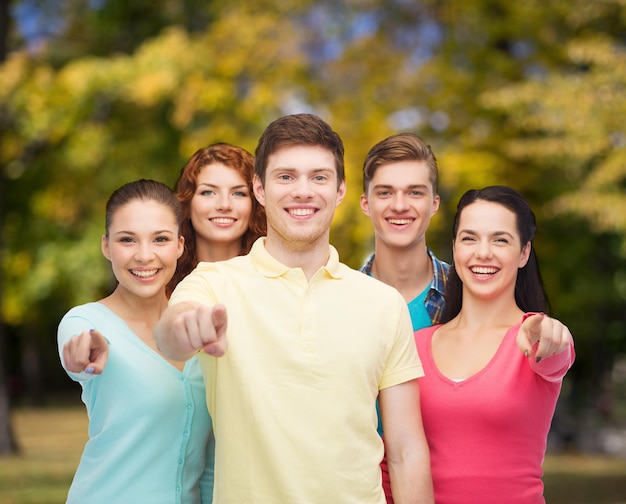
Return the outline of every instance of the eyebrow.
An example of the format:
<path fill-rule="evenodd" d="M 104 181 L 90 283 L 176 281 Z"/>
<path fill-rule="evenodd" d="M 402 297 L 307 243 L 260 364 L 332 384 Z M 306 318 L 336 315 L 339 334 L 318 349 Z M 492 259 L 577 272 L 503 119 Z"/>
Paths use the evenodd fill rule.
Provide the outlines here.
<path fill-rule="evenodd" d="M 396 187 L 398 187 L 391 184 L 376 184 L 372 186 L 375 189 L 390 189 Z M 407 186 L 405 186 L 406 189 L 410 189 L 423 188 L 427 189 L 429 187 L 425 184 L 411 184 Z"/>
<path fill-rule="evenodd" d="M 211 188 L 218 188 L 219 186 L 215 184 L 209 183 L 204 183 L 204 182 L 197 185 L 198 188 L 202 186 L 205 186 Z M 247 184 L 239 184 L 237 185 L 231 186 L 230 189 L 247 188 Z"/>
<path fill-rule="evenodd" d="M 138 234 L 133 231 L 123 230 L 121 230 L 113 234 L 113 236 L 122 235 L 130 235 L 134 236 Z M 152 233 L 153 235 L 162 234 L 173 234 L 175 233 L 171 230 L 167 229 L 162 229 L 164 230 L 157 230 Z"/>
<path fill-rule="evenodd" d="M 301 170 L 299 168 L 291 167 L 283 166 L 285 167 L 277 166 L 272 169 L 272 171 L 289 172 L 293 173 Z M 336 171 L 333 167 L 321 167 L 317 168 L 313 168 L 311 171 L 314 173 L 330 172 L 333 173 Z M 306 169 L 302 171 L 309 171 Z"/>
<path fill-rule="evenodd" d="M 501 236 L 505 235 L 511 237 L 511 238 L 515 238 L 515 236 L 511 233 L 507 231 L 496 231 L 492 233 L 490 233 L 490 236 Z M 458 232 L 459 234 L 464 233 L 473 235 L 477 235 L 479 233 L 478 232 L 471 229 L 460 229 Z"/>

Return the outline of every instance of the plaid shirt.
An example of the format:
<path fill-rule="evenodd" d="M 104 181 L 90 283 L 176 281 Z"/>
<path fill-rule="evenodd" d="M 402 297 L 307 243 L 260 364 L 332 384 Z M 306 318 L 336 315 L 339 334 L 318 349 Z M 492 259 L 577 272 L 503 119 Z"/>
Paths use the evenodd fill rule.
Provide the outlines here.
<path fill-rule="evenodd" d="M 433 325 L 438 324 L 442 317 L 444 306 L 444 292 L 448 277 L 450 265 L 438 259 L 430 249 L 426 249 L 432 261 L 434 276 L 429 291 L 426 296 L 425 303 L 425 307 Z M 375 256 L 373 253 L 360 270 L 362 272 L 372 276 L 371 271 Z"/>

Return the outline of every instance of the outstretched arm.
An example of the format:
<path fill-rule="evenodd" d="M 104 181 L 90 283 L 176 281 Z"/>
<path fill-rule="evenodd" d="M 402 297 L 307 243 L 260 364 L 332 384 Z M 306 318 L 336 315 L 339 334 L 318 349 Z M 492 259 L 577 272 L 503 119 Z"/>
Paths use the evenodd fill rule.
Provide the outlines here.
<path fill-rule="evenodd" d="M 424 503 L 432 504 L 434 501 L 429 450 L 423 427 L 421 415 L 418 380 L 414 380 L 380 390 L 379 401 L 383 425 L 386 453 L 394 502 L 398 504 L 409 503 L 413 504 Z"/>
<path fill-rule="evenodd" d="M 563 378 L 567 371 L 574 362 L 575 354 L 572 335 L 567 327 L 559 321 L 540 313 L 541 314 L 527 314 L 525 319 L 521 326 L 517 336 L 516 343 L 524 355 L 529 358 L 529 362 L 532 369 L 549 381 L 558 381 Z"/>
<path fill-rule="evenodd" d="M 539 343 L 534 354 L 535 360 L 539 361 L 544 358 L 560 353 L 570 347 L 573 341 L 572 335 L 567 327 L 558 320 L 541 313 L 529 315 L 521 325 L 517 338 L 517 344 L 521 351 L 529 358 L 533 353 L 533 345 L 538 342 Z"/>
<path fill-rule="evenodd" d="M 226 307 L 221 304 L 209 306 L 191 302 L 182 302 L 168 307 L 162 316 L 154 331 L 154 336 L 158 349 L 167 357 L 176 361 L 185 361 L 194 355 L 198 350 L 203 349 L 209 354 L 218 357 L 224 355 L 227 345 L 226 337 L 227 319 Z"/>
<path fill-rule="evenodd" d="M 109 352 L 109 346 L 106 340 L 99 331 L 93 329 L 88 331 L 84 331 L 79 335 L 72 337 L 68 342 L 63 345 L 63 362 L 67 371 L 75 373 L 84 373 L 97 375 L 102 373 L 108 360 Z"/>

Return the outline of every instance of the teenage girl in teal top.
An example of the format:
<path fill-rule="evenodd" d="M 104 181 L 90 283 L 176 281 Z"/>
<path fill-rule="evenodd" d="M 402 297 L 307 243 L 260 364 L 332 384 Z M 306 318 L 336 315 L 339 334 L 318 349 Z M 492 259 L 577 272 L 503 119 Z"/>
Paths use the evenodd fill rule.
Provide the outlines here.
<path fill-rule="evenodd" d="M 89 418 L 89 437 L 69 492 L 67 502 L 96 504 L 131 503 L 169 504 L 176 503 L 208 503 L 212 502 L 214 441 L 211 420 L 207 410 L 202 376 L 195 357 L 184 364 L 170 362 L 157 351 L 151 332 L 167 305 L 166 286 L 174 274 L 178 258 L 182 253 L 184 240 L 180 233 L 180 206 L 173 192 L 165 185 L 154 181 L 140 180 L 124 185 L 112 194 L 106 206 L 106 233 L 102 239 L 102 253 L 110 261 L 117 283 L 114 293 L 102 300 L 73 308 L 63 318 L 58 329 L 58 343 L 62 363 L 71 378 L 80 383 Z"/>

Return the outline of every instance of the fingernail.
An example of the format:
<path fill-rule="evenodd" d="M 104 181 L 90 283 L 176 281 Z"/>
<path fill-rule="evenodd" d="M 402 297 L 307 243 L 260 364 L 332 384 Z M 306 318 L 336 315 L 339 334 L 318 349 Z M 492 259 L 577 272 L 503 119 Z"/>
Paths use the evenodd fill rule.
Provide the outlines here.
<path fill-rule="evenodd" d="M 85 369 L 85 373 L 89 374 L 93 374 L 95 370 L 94 367 L 91 366 Z"/>
<path fill-rule="evenodd" d="M 529 356 L 530 355 L 528 350 L 526 350 L 525 349 L 524 354 L 527 359 Z"/>
<path fill-rule="evenodd" d="M 537 364 L 538 363 L 542 360 L 542 357 L 537 357 L 536 360 Z"/>
<path fill-rule="evenodd" d="M 88 331 L 91 333 L 95 331 L 95 329 L 94 329 L 93 328 Z"/>

